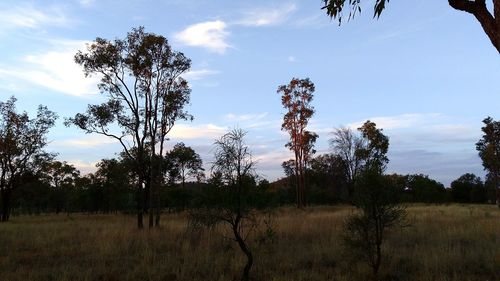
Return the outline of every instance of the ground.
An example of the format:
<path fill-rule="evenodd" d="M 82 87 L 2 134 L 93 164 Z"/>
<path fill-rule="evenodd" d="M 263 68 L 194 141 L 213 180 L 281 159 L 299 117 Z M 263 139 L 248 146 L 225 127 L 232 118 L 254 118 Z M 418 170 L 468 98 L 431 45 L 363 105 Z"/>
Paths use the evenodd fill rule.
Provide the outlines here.
<path fill-rule="evenodd" d="M 137 230 L 133 216 L 119 214 L 107 215 L 88 215 L 82 214 L 25 216 L 13 217 L 11 222 L 0 224 L 0 280 L 12 281 L 43 280 L 58 281 L 97 280 L 101 281 L 122 280 L 217 280 L 238 280 L 245 258 L 234 243 L 225 237 L 223 228 L 193 232 L 187 226 L 187 213 L 163 214 L 161 230 Z M 500 211 L 494 205 L 413 205 L 408 208 L 412 223 L 412 227 L 393 229 L 385 245 L 381 276 L 386 280 L 500 280 Z M 266 224 L 262 223 L 249 239 L 256 263 L 252 273 L 255 280 L 293 281 L 298 280 L 366 280 L 370 269 L 342 246 L 342 225 L 345 218 L 354 209 L 344 206 L 331 207 L 312 207 L 305 210 L 299 210 L 289 207 L 277 209 L 269 222 L 275 232 L 266 232 Z M 268 217 L 261 215 L 262 222 Z"/>

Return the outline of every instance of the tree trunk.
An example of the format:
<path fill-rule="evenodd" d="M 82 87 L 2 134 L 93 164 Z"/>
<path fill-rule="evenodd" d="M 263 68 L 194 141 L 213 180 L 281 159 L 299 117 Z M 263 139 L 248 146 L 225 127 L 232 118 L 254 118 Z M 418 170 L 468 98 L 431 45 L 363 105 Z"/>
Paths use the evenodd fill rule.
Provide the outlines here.
<path fill-rule="evenodd" d="M 144 199 L 142 198 L 143 196 L 142 179 L 140 179 L 139 182 L 136 193 L 137 207 L 137 218 L 138 228 L 141 229 L 144 227 L 143 220 L 143 209 L 144 211 L 143 205 Z"/>
<path fill-rule="evenodd" d="M 2 209 L 0 221 L 2 222 L 6 222 L 9 220 L 10 214 L 10 190 L 2 190 L 1 194 L 2 200 Z"/>
<path fill-rule="evenodd" d="M 496 187 L 496 203 L 498 208 L 500 209 L 500 188 L 498 187 Z"/>
<path fill-rule="evenodd" d="M 241 222 L 241 218 L 238 216 L 237 220 L 236 218 L 236 222 L 232 227 L 235 238 L 240 248 L 246 256 L 247 258 L 247 262 L 243 270 L 241 281 L 249 281 L 250 279 L 250 271 L 253 265 L 253 256 L 249 248 L 246 244 L 244 240 L 241 236 L 239 232 L 239 227 Z"/>

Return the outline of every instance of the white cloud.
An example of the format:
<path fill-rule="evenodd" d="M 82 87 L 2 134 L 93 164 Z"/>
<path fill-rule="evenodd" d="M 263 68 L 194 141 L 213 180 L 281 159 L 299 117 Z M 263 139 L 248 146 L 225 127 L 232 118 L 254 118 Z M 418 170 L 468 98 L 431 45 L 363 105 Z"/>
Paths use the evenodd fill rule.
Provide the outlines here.
<path fill-rule="evenodd" d="M 296 57 L 292 56 L 290 56 L 286 59 L 290 62 L 296 62 Z"/>
<path fill-rule="evenodd" d="M 255 114 L 236 114 L 230 113 L 225 115 L 224 117 L 226 120 L 234 122 L 235 121 L 254 121 L 259 120 L 265 118 L 268 114 L 266 111 L 265 113 Z"/>
<path fill-rule="evenodd" d="M 201 69 L 197 70 L 191 70 L 187 72 L 187 73 L 183 75 L 183 78 L 189 81 L 190 80 L 200 80 L 208 76 L 214 75 L 219 73 L 219 71 L 207 69 Z"/>
<path fill-rule="evenodd" d="M 60 41 L 52 41 L 51 50 L 25 56 L 19 64 L 15 67 L 10 67 L 0 66 L 0 73 L 4 78 L 7 77 L 25 81 L 62 93 L 75 96 L 85 96 L 97 94 L 97 84 L 98 78 L 94 77 L 89 78 L 85 78 L 81 67 L 74 62 L 74 56 L 78 50 L 84 50 L 86 41 L 70 41 L 62 40 Z"/>
<path fill-rule="evenodd" d="M 169 139 L 170 138 L 182 140 L 187 139 L 214 139 L 219 137 L 227 132 L 227 128 L 218 126 L 213 124 L 192 125 L 186 124 L 176 124 L 168 135 Z"/>
<path fill-rule="evenodd" d="M 405 114 L 393 116 L 377 117 L 368 118 L 367 120 L 369 120 L 377 124 L 377 128 L 382 128 L 387 130 L 409 128 L 413 127 L 418 124 L 427 123 L 431 122 L 435 120 L 439 117 L 443 117 L 443 114 L 433 113 L 428 114 Z M 348 127 L 355 129 L 361 127 L 366 120 L 349 124 Z"/>
<path fill-rule="evenodd" d="M 231 47 L 226 41 L 227 37 L 230 33 L 226 30 L 228 25 L 223 21 L 217 20 L 215 21 L 211 21 L 194 24 L 189 26 L 183 30 L 175 34 L 174 35 L 175 40 L 187 46 L 202 47 L 214 52 L 224 54 L 227 48 Z"/>
<path fill-rule="evenodd" d="M 91 135 L 93 136 L 88 136 L 80 138 L 69 139 L 57 141 L 55 141 L 51 144 L 56 145 L 69 147 L 80 148 L 92 148 L 104 145 L 118 143 L 118 141 L 114 139 L 105 136 L 99 135 Z"/>
<path fill-rule="evenodd" d="M 11 8 L 0 10 L 0 24 L 1 28 L 12 28 L 17 27 L 21 28 L 38 29 L 44 26 L 67 26 L 70 21 L 59 8 L 52 8 L 43 11 L 30 5 L 21 5 L 19 6 L 15 6 Z"/>
<path fill-rule="evenodd" d="M 81 0 L 79 1 L 82 6 L 88 6 L 92 5 L 95 1 L 96 0 Z"/>
<path fill-rule="evenodd" d="M 86 174 L 94 172 L 97 170 L 96 165 L 99 162 L 87 162 L 80 160 L 68 160 L 67 163 L 72 165 L 82 173 L 80 174 Z"/>
<path fill-rule="evenodd" d="M 284 22 L 288 17 L 292 13 L 297 9 L 296 4 L 290 3 L 280 7 L 270 8 L 260 8 L 251 10 L 244 13 L 244 18 L 236 23 L 238 24 L 248 26 L 263 26 L 276 25 Z"/>

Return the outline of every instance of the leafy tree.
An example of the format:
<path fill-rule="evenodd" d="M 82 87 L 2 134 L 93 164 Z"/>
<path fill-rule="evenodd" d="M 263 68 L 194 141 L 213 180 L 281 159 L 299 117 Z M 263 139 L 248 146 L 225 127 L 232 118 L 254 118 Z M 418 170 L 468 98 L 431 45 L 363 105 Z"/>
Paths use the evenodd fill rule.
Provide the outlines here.
<path fill-rule="evenodd" d="M 169 169 L 170 178 L 180 180 L 183 188 L 185 187 L 185 182 L 188 177 L 194 177 L 198 179 L 202 177 L 204 170 L 202 166 L 202 162 L 201 157 L 190 147 L 186 146 L 182 142 L 175 145 L 171 151 L 166 156 L 172 164 L 170 171 Z"/>
<path fill-rule="evenodd" d="M 329 204 L 340 201 L 346 201 L 348 196 L 347 191 L 347 179 L 345 173 L 344 161 L 341 157 L 335 154 L 325 154 L 314 157 L 310 162 L 310 168 L 308 171 L 308 177 L 311 187 L 310 194 L 311 192 L 311 201 L 316 203 Z"/>
<path fill-rule="evenodd" d="M 43 177 L 51 187 L 53 191 L 54 198 L 53 198 L 56 208 L 56 213 L 58 213 L 65 209 L 69 212 L 70 204 L 70 199 L 71 193 L 76 181 L 79 177 L 80 173 L 74 166 L 69 164 L 66 162 L 52 161 L 45 164 L 43 168 Z"/>
<path fill-rule="evenodd" d="M 357 129 L 357 133 L 348 128 L 344 128 L 336 129 L 333 134 L 333 138 L 329 141 L 334 153 L 340 157 L 344 163 L 343 168 L 347 181 L 349 199 L 352 199 L 356 181 L 362 171 L 369 169 L 374 169 L 382 173 L 388 161 L 386 154 L 388 150 L 389 142 L 388 137 L 383 134 L 382 129 L 378 129 L 375 123 L 368 120 L 361 126 Z"/>
<path fill-rule="evenodd" d="M 131 195 L 132 187 L 131 176 L 127 176 L 130 172 L 125 163 L 119 159 L 103 159 L 96 164 L 97 170 L 94 174 L 94 178 L 102 193 L 103 204 L 102 211 L 106 212 L 120 210 L 127 210 L 129 207 L 129 196 Z"/>
<path fill-rule="evenodd" d="M 476 143 L 476 148 L 482 161 L 484 169 L 488 171 L 488 176 L 493 186 L 496 191 L 496 201 L 499 208 L 500 208 L 500 121 L 495 121 L 490 117 L 483 120 L 484 126 L 480 129 L 483 131 L 483 135 L 481 139 Z"/>
<path fill-rule="evenodd" d="M 388 162 L 389 161 L 386 155 L 388 151 L 389 143 L 389 138 L 381 132 L 384 130 L 376 128 L 376 124 L 368 120 L 357 130 L 361 132 L 361 134 L 365 143 L 357 152 L 364 161 L 364 165 L 363 170 L 368 170 L 366 169 L 378 171 L 378 173 L 383 173 Z"/>
<path fill-rule="evenodd" d="M 466 173 L 455 180 L 451 183 L 451 191 L 453 198 L 454 202 L 467 203 L 482 203 L 486 201 L 487 197 L 486 190 L 483 183 L 481 179 L 475 175 L 470 173 Z"/>
<path fill-rule="evenodd" d="M 26 112 L 18 113 L 15 106 L 16 99 L 12 97 L 5 102 L 0 102 L 0 193 L 2 201 L 1 221 L 9 221 L 10 209 L 12 191 L 21 184 L 20 179 L 23 174 L 30 170 L 34 170 L 39 167 L 41 160 L 51 157 L 42 150 L 47 143 L 46 135 L 51 127 L 53 126 L 57 117 L 55 113 L 40 105 L 35 118 L 30 118 Z"/>
<path fill-rule="evenodd" d="M 500 1 L 496 0 L 492 0 L 493 11 L 491 12 L 488 8 L 486 0 L 448 0 L 449 5 L 453 8 L 457 10 L 466 12 L 474 16 L 481 26 L 493 45 L 500 54 Z M 334 19 L 338 19 L 340 25 L 343 18 L 343 13 L 346 9 L 349 11 L 348 18 L 349 19 L 353 18 L 357 13 L 361 12 L 361 0 L 321 0 L 324 4 L 322 8 L 326 10 L 327 15 Z M 390 0 L 374 0 L 374 17 L 379 17 L 389 1 Z"/>
<path fill-rule="evenodd" d="M 313 83 L 308 78 L 304 79 L 293 78 L 288 85 L 283 85 L 279 86 L 277 91 L 281 96 L 282 105 L 287 111 L 284 116 L 282 126 L 282 130 L 287 131 L 290 136 L 290 141 L 286 145 L 290 150 L 294 152 L 294 162 L 295 168 L 297 205 L 300 209 L 306 206 L 305 192 L 306 186 L 306 171 L 308 162 L 314 152 L 313 147 L 318 135 L 306 129 L 310 118 L 314 113 L 314 109 L 311 104 L 315 87 Z"/>
<path fill-rule="evenodd" d="M 246 239 L 251 231 L 256 227 L 256 223 L 255 214 L 252 207 L 252 202 L 251 189 L 255 187 L 254 172 L 255 163 L 252 159 L 250 151 L 244 140 L 246 133 L 240 129 L 234 129 L 224 135 L 215 142 L 215 160 L 212 167 L 213 174 L 220 176 L 222 187 L 214 189 L 211 198 L 205 198 L 206 208 L 195 210 L 191 213 L 191 225 L 198 225 L 213 226 L 221 223 L 229 227 L 234 240 L 245 255 L 247 259 L 242 275 L 241 280 L 246 281 L 250 280 L 250 271 L 253 265 L 254 257 Z"/>
<path fill-rule="evenodd" d="M 409 199 L 414 202 L 437 203 L 444 202 L 446 199 L 446 190 L 444 185 L 432 179 L 425 175 L 418 174 L 414 175 L 409 175 L 405 176 L 405 184 L 406 192 L 410 194 L 411 198 Z"/>
<path fill-rule="evenodd" d="M 186 81 L 179 76 L 189 70 L 191 62 L 182 53 L 173 51 L 165 37 L 145 32 L 141 26 L 129 32 L 125 39 L 117 39 L 110 41 L 99 37 L 91 44 L 87 46 L 87 52 L 78 51 L 74 60 L 83 67 L 86 76 L 96 75 L 102 78 L 98 86 L 107 99 L 105 103 L 98 105 L 89 105 L 87 111 L 67 120 L 66 125 L 73 124 L 87 133 L 96 133 L 115 139 L 121 144 L 125 154 L 133 165 L 133 170 L 138 178 L 136 187 L 138 228 L 143 228 L 143 205 L 144 197 L 151 197 L 153 192 L 150 187 L 152 180 L 158 188 L 162 161 L 154 160 L 163 154 L 164 142 L 168 133 L 173 126 L 176 120 L 193 118 L 182 109 L 189 101 L 190 89 Z M 156 225 L 159 226 L 159 203 L 156 207 Z M 152 212 L 148 224 L 152 226 Z M 158 143 L 160 151 L 156 151 Z M 159 191 L 154 193 L 159 197 Z"/>

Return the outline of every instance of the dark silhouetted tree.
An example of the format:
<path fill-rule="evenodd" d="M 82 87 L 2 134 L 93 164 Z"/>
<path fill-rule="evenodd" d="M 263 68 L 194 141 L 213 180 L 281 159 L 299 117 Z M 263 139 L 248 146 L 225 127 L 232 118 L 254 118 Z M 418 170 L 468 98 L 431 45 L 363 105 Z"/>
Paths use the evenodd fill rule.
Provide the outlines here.
<path fill-rule="evenodd" d="M 377 169 L 365 169 L 361 174 L 356 184 L 354 203 L 358 209 L 359 213 L 349 216 L 345 224 L 344 240 L 345 244 L 355 255 L 368 263 L 372 269 L 374 281 L 379 280 L 379 271 L 383 258 L 383 243 L 386 239 L 391 228 L 397 226 L 404 226 L 408 225 L 407 219 L 407 212 L 405 206 L 400 204 L 400 193 L 397 187 L 393 186 L 388 179 L 381 174 Z"/>
<path fill-rule="evenodd" d="M 449 5 L 453 8 L 460 11 L 466 12 L 474 16 L 481 26 L 493 45 L 500 54 L 500 0 L 492 0 L 492 11 L 488 10 L 487 0 L 448 0 Z M 327 15 L 334 19 L 338 19 L 340 25 L 343 18 L 343 12 L 348 9 L 348 19 L 353 18 L 357 13 L 361 12 L 361 0 L 322 0 L 324 4 L 322 8 L 326 10 Z M 379 17 L 389 1 L 390 0 L 374 0 L 374 17 Z"/>
<path fill-rule="evenodd" d="M 332 148 L 334 153 L 342 159 L 344 163 L 343 167 L 345 175 L 347 179 L 347 185 L 348 197 L 352 199 L 356 179 L 362 168 L 363 160 L 360 154 L 360 150 L 364 144 L 363 139 L 360 135 L 348 128 L 338 128 L 333 133 L 333 137 L 330 141 L 330 145 Z"/>
<path fill-rule="evenodd" d="M 81 173 L 73 166 L 64 161 L 50 161 L 44 165 L 43 170 L 43 177 L 52 188 L 54 197 L 53 197 L 56 209 L 56 213 L 60 212 L 64 209 L 69 213 L 71 206 L 72 200 L 72 194 L 74 190 L 75 184 Z"/>
<path fill-rule="evenodd" d="M 486 190 L 483 183 L 481 179 L 475 175 L 470 173 L 466 173 L 455 180 L 451 184 L 451 192 L 454 202 L 465 203 L 484 203 L 487 199 L 487 195 Z"/>
<path fill-rule="evenodd" d="M 482 130 L 483 134 L 482 138 L 476 143 L 476 148 L 482 161 L 484 169 L 488 171 L 488 177 L 491 183 L 496 191 L 496 203 L 500 209 L 500 121 L 495 121 L 490 117 L 483 120 L 484 125 L 481 130 Z"/>
<path fill-rule="evenodd" d="M 297 206 L 302 209 L 306 204 L 306 172 L 308 161 L 314 153 L 313 147 L 318 135 L 307 130 L 307 126 L 310 119 L 314 113 L 314 109 L 311 103 L 315 89 L 314 85 L 308 78 L 304 79 L 293 78 L 288 85 L 283 85 L 279 86 L 277 91 L 281 96 L 281 101 L 283 106 L 287 111 L 284 116 L 282 125 L 282 129 L 290 134 L 290 142 L 285 145 L 294 153 L 294 159 L 295 169 Z"/>
<path fill-rule="evenodd" d="M 43 159 L 51 157 L 42 150 L 47 143 L 46 135 L 51 127 L 53 126 L 57 117 L 55 113 L 49 110 L 44 106 L 39 106 L 36 118 L 30 118 L 26 112 L 18 113 L 15 106 L 16 99 L 12 97 L 5 102 L 0 102 L 0 193 L 2 201 L 1 221 L 8 221 L 10 216 L 10 208 L 12 191 L 20 185 L 20 177 L 26 172 L 37 168 Z"/>
<path fill-rule="evenodd" d="M 197 179 L 203 178 L 202 177 L 204 170 L 202 166 L 202 161 L 200 156 L 190 147 L 181 142 L 181 143 L 176 144 L 173 148 L 166 156 L 171 163 L 172 167 L 169 171 L 170 177 L 175 180 L 180 180 L 183 188 L 185 187 L 185 182 L 189 177 L 193 177 Z"/>
<path fill-rule="evenodd" d="M 332 139 L 329 140 L 334 153 L 340 157 L 344 163 L 343 168 L 347 181 L 348 193 L 350 200 L 352 200 L 356 179 L 363 170 L 370 169 L 377 169 L 381 174 L 388 160 L 386 156 L 388 149 L 389 142 L 388 137 L 383 134 L 381 129 L 376 128 L 376 124 L 368 120 L 354 132 L 348 128 L 341 128 L 334 131 Z"/>
<path fill-rule="evenodd" d="M 179 76 L 189 70 L 191 62 L 182 53 L 173 51 L 165 37 L 145 32 L 142 27 L 131 30 L 125 39 L 111 41 L 99 38 L 87 46 L 87 52 L 78 51 L 74 60 L 83 67 L 86 76 L 96 75 L 100 77 L 99 88 L 108 100 L 100 105 L 89 105 L 86 113 L 81 113 L 67 120 L 66 125 L 73 124 L 87 133 L 94 133 L 104 135 L 118 141 L 132 164 L 137 177 L 137 209 L 138 227 L 143 228 L 143 207 L 144 197 L 160 196 L 158 190 L 151 190 L 152 183 L 158 188 L 161 171 L 161 160 L 156 160 L 163 152 L 164 140 L 177 119 L 192 119 L 182 108 L 188 103 L 190 90 L 186 81 Z M 159 202 L 156 206 L 157 224 L 159 226 Z M 152 228 L 153 220 L 151 211 L 149 224 Z"/>
<path fill-rule="evenodd" d="M 197 209 L 191 212 L 191 223 L 195 225 L 200 225 L 211 226 L 222 223 L 229 226 L 231 232 L 234 240 L 245 255 L 247 259 L 242 275 L 241 280 L 246 281 L 250 280 L 250 271 L 253 265 L 254 259 L 252 252 L 248 244 L 247 239 L 250 232 L 255 228 L 257 223 L 252 205 L 252 188 L 255 188 L 254 169 L 255 163 L 252 159 L 250 151 L 244 140 L 246 133 L 240 129 L 234 129 L 223 136 L 215 142 L 215 159 L 213 163 L 212 170 L 213 174 L 218 176 L 218 181 L 222 186 L 216 188 L 215 191 L 216 196 L 212 196 L 212 201 L 208 199 L 206 208 Z"/>

